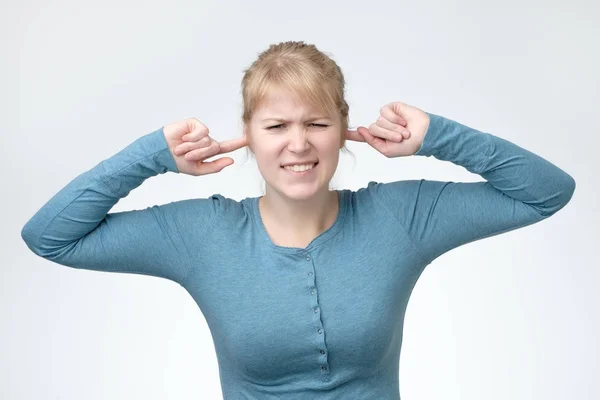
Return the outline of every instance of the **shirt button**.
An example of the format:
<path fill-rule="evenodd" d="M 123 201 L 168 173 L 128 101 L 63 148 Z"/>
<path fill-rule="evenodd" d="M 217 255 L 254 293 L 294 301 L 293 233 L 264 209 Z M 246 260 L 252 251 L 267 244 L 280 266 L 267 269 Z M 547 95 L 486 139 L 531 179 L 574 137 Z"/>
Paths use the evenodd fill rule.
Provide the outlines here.
<path fill-rule="evenodd" d="M 312 276 L 314 274 L 312 272 L 308 272 L 308 276 Z"/>
<path fill-rule="evenodd" d="M 327 370 L 327 367 L 326 366 L 322 366 L 321 369 L 323 370 Z"/>
<path fill-rule="evenodd" d="M 322 329 L 318 329 L 318 333 L 321 334 L 322 334 Z M 323 355 L 323 352 L 322 353 Z"/>
<path fill-rule="evenodd" d="M 311 290 L 311 294 L 314 295 L 316 294 L 316 290 L 312 289 L 314 290 Z"/>
<path fill-rule="evenodd" d="M 324 350 L 320 350 L 321 355 L 322 354 L 325 354 L 325 351 Z"/>
<path fill-rule="evenodd" d="M 314 309 L 314 313 L 318 313 L 318 307 L 315 307 Z"/>
<path fill-rule="evenodd" d="M 311 259 L 310 255 L 309 257 L 308 255 L 306 258 L 307 261 L 310 261 Z"/>

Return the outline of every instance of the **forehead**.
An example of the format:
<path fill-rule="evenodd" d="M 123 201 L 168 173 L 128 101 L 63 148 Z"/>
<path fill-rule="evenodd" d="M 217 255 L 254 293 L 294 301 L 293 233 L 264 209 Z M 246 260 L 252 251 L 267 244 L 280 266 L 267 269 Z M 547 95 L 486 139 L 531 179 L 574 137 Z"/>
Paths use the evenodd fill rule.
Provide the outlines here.
<path fill-rule="evenodd" d="M 255 114 L 262 119 L 275 116 L 292 118 L 296 117 L 300 117 L 315 113 L 324 115 L 326 114 L 315 105 L 310 103 L 288 89 L 274 88 L 270 88 L 267 92 L 262 100 L 257 106 Z"/>

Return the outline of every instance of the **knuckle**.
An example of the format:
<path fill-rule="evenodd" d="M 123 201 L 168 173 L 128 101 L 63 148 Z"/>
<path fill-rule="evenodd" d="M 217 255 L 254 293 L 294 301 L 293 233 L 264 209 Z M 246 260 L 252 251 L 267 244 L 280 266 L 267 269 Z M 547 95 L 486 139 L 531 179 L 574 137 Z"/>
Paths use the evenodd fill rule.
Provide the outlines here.
<path fill-rule="evenodd" d="M 213 143 L 210 145 L 199 150 L 202 152 L 204 158 L 208 158 L 213 156 L 217 154 L 219 150 L 219 147 Z"/>
<path fill-rule="evenodd" d="M 192 118 L 191 121 L 195 126 L 197 131 L 201 132 L 202 133 L 207 133 L 209 130 L 207 126 L 201 121 L 197 118 Z"/>

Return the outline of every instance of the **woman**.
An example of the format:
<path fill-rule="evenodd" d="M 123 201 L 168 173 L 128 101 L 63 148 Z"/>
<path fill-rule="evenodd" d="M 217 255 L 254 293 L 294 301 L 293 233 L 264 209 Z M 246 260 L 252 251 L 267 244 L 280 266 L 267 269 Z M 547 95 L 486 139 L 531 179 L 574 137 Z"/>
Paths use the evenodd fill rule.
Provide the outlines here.
<path fill-rule="evenodd" d="M 23 239 L 35 254 L 57 263 L 75 268 L 154 275 L 172 280 L 184 287 L 197 302 L 210 327 L 218 359 L 224 398 L 280 399 L 331 398 L 372 399 L 399 399 L 399 363 L 404 315 L 411 291 L 425 267 L 442 254 L 460 245 L 539 222 L 566 206 L 574 191 L 575 179 L 546 160 L 510 142 L 397 101 L 381 108 L 378 120 L 368 127 L 348 130 L 348 106 L 344 98 L 344 78 L 338 65 L 314 46 L 297 41 L 271 45 L 245 72 L 242 84 L 244 136 L 219 143 L 210 137 L 208 128 L 195 118 L 169 124 L 136 140 L 126 148 L 75 178 L 44 205 L 21 230 Z M 167 172 L 201 175 L 216 173 L 234 162 L 228 157 L 205 160 L 247 146 L 254 155 L 266 185 L 265 195 L 236 201 L 216 194 L 208 198 L 184 200 L 134 211 L 107 213 L 118 201 L 150 177 Z M 370 184 L 358 190 L 330 190 L 329 185 L 346 140 L 365 142 L 387 157 L 428 156 L 455 163 L 485 178 L 487 182 L 463 183 L 415 180 Z"/>

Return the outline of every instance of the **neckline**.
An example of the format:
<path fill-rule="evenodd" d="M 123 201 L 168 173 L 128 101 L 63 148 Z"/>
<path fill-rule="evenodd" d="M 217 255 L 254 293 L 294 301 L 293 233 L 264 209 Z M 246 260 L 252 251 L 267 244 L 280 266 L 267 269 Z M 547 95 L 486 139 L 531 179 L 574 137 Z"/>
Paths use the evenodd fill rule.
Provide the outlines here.
<path fill-rule="evenodd" d="M 314 238 L 305 248 L 295 247 L 291 247 L 276 245 L 271 239 L 267 231 L 260 214 L 259 205 L 259 197 L 255 197 L 251 198 L 252 202 L 252 212 L 254 216 L 254 220 L 259 232 L 260 238 L 269 248 L 279 252 L 290 253 L 305 253 L 310 251 L 324 243 L 336 235 L 340 229 L 344 221 L 347 211 L 347 195 L 346 190 L 335 190 L 338 196 L 338 205 L 339 203 L 338 213 L 334 222 L 329 228 Z"/>

